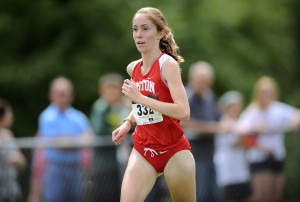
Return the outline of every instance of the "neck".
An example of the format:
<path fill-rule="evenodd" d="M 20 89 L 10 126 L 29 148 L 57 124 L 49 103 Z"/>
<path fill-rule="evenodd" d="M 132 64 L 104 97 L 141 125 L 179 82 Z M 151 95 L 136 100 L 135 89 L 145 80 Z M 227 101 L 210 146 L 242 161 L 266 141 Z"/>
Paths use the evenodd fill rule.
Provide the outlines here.
<path fill-rule="evenodd" d="M 157 60 L 162 53 L 160 50 L 156 50 L 151 52 L 146 53 L 142 53 L 142 57 L 143 63 L 144 68 L 151 68 L 151 67 L 155 60 Z"/>
<path fill-rule="evenodd" d="M 70 106 L 68 105 L 61 105 L 54 103 L 53 103 L 56 108 L 61 112 L 63 112 L 61 113 L 65 112 L 65 110 Z"/>

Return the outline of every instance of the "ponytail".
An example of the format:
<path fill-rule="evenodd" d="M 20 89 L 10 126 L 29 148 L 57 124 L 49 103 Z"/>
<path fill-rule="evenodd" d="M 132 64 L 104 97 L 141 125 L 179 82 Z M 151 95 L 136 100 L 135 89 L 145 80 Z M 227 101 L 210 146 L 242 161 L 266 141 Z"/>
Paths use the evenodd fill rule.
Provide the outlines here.
<path fill-rule="evenodd" d="M 184 62 L 184 58 L 179 54 L 179 48 L 174 39 L 174 36 L 171 29 L 167 27 L 165 29 L 166 33 L 162 39 L 160 41 L 159 46 L 161 51 L 168 54 L 174 58 L 178 63 L 182 63 Z"/>

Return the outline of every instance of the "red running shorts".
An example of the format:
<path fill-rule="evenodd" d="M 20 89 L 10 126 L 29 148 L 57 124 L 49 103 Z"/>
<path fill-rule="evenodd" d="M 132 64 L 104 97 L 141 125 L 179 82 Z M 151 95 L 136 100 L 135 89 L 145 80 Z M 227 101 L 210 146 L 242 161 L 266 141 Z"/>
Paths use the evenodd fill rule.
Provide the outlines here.
<path fill-rule="evenodd" d="M 182 136 L 178 142 L 177 142 L 173 145 L 160 147 L 150 148 L 146 146 L 135 143 L 134 146 L 135 149 L 152 165 L 157 172 L 161 173 L 163 172 L 166 165 L 171 157 L 176 153 L 183 150 L 190 150 L 191 152 L 191 148 L 189 142 L 185 136 Z"/>

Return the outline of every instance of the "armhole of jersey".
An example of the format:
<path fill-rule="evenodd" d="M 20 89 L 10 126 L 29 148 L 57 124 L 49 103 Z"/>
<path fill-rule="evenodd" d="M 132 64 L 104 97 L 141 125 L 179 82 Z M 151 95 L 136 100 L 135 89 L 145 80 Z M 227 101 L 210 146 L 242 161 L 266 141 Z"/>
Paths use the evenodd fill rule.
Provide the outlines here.
<path fill-rule="evenodd" d="M 176 61 L 174 58 L 167 54 L 163 54 L 159 59 L 160 74 L 161 79 L 166 86 L 167 88 L 168 86 L 167 82 L 163 79 L 162 74 L 162 67 L 165 62 L 170 59 Z"/>
<path fill-rule="evenodd" d="M 134 72 L 138 63 L 142 61 L 142 57 L 141 59 L 139 59 L 133 62 L 133 68 L 131 77 L 133 77 Z"/>

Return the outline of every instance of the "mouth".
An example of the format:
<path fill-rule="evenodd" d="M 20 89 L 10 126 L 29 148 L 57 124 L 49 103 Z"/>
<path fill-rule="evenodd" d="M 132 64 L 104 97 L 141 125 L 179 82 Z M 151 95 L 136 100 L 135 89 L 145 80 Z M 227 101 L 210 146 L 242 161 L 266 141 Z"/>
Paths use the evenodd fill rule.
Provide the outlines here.
<path fill-rule="evenodd" d="M 135 44 L 140 45 L 145 44 L 145 42 L 139 41 Z"/>

